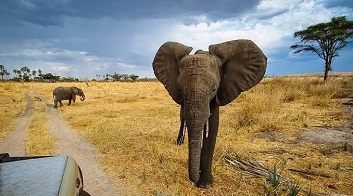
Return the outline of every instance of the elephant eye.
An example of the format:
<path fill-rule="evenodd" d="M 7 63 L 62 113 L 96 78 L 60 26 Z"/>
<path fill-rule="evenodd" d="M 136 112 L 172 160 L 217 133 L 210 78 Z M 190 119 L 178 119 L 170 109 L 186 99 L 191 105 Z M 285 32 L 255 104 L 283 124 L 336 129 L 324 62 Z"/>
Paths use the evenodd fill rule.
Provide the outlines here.
<path fill-rule="evenodd" d="M 214 85 L 213 92 L 216 92 L 217 91 L 217 87 L 215 86 Z"/>

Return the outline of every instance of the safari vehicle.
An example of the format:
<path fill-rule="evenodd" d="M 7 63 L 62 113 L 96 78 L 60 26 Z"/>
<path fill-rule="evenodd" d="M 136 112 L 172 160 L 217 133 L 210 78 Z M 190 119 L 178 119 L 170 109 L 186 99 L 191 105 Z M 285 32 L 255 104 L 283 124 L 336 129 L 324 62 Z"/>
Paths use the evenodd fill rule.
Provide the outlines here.
<path fill-rule="evenodd" d="M 83 190 L 83 176 L 80 168 L 72 157 L 68 156 L 44 156 L 22 157 L 10 157 L 8 153 L 0 154 L 0 195 L 2 196 L 33 195 L 63 195 L 67 196 L 76 195 L 90 195 Z"/>

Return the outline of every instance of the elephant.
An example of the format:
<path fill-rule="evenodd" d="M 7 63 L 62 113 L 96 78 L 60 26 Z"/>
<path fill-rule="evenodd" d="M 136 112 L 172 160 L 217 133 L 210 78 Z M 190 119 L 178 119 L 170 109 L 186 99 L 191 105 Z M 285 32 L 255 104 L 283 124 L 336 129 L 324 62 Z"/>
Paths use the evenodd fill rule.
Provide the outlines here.
<path fill-rule="evenodd" d="M 85 100 L 85 96 L 83 92 L 80 88 L 74 87 L 58 87 L 54 89 L 53 94 L 54 104 L 54 108 L 57 108 L 57 103 L 59 102 L 61 107 L 62 105 L 63 107 L 62 100 L 69 100 L 68 106 L 71 105 L 71 100 L 75 103 L 76 98 L 76 94 L 80 96 L 80 100 L 83 101 Z"/>
<path fill-rule="evenodd" d="M 189 55 L 193 48 L 177 42 L 166 42 L 160 46 L 153 60 L 152 65 L 156 78 L 162 83 L 173 100 L 180 105 L 180 128 L 176 143 L 179 145 L 183 144 L 185 131 L 187 130 L 188 138 L 188 170 L 189 180 L 199 188 L 209 188 L 213 185 L 212 162 L 219 125 L 219 106 L 223 106 L 231 102 L 243 92 L 258 84 L 264 77 L 267 65 L 267 58 L 260 48 L 252 40 L 233 40 L 208 46 L 209 51 L 198 50 L 193 55 Z"/>

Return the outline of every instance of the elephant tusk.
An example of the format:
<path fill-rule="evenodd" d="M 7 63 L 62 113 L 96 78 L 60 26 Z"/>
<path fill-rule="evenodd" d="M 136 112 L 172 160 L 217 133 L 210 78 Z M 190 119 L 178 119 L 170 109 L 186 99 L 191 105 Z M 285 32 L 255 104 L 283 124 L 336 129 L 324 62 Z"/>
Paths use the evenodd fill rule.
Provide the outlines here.
<path fill-rule="evenodd" d="M 186 120 L 184 121 L 183 132 L 183 139 L 185 137 L 185 133 L 187 128 L 186 124 Z"/>
<path fill-rule="evenodd" d="M 209 121 L 207 120 L 206 124 L 206 128 L 205 133 L 206 131 L 205 135 L 207 139 L 208 138 L 209 130 Z"/>

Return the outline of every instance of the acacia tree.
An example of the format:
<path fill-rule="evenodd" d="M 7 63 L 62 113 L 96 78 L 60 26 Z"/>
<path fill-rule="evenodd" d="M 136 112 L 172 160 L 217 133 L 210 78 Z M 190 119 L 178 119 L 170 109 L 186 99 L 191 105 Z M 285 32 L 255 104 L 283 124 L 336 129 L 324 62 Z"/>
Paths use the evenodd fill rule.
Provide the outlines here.
<path fill-rule="evenodd" d="M 114 80 L 115 81 L 119 81 L 120 80 L 122 76 L 119 74 L 115 73 L 112 75 L 111 76 Z"/>
<path fill-rule="evenodd" d="M 132 74 L 128 76 L 130 77 L 129 78 L 134 82 L 139 78 L 139 76 Z"/>
<path fill-rule="evenodd" d="M 308 27 L 307 29 L 300 31 L 294 33 L 294 38 L 298 38 L 300 39 L 299 43 L 291 46 L 290 48 L 293 49 L 295 54 L 308 51 L 316 53 L 319 57 L 325 61 L 325 69 L 324 80 L 328 79 L 328 72 L 332 70 L 332 63 L 335 57 L 339 56 L 338 51 L 346 46 L 350 43 L 352 43 L 353 31 L 353 21 L 347 21 L 345 16 L 340 17 L 333 17 L 330 22 L 325 23 L 321 23 L 314 25 Z"/>

